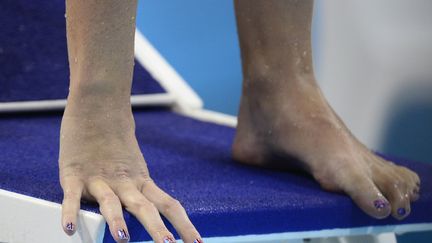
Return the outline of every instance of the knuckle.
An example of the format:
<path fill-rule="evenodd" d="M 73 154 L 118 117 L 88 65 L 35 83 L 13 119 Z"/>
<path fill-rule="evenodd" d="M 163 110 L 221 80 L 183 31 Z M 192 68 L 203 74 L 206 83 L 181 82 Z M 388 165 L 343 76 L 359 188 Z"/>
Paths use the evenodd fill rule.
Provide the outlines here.
<path fill-rule="evenodd" d="M 124 202 L 126 208 L 131 211 L 134 212 L 138 212 L 142 210 L 146 211 L 155 210 L 156 210 L 153 203 L 149 202 L 149 201 L 142 197 L 133 197 Z"/>
<path fill-rule="evenodd" d="M 119 200 L 117 196 L 113 193 L 109 192 L 105 192 L 107 193 L 103 193 L 100 198 L 100 203 L 104 204 L 108 204 L 115 203 Z"/>
<path fill-rule="evenodd" d="M 81 193 L 80 193 L 76 191 L 66 191 L 65 189 L 63 197 L 63 201 L 70 200 L 79 200 L 81 197 Z"/>
<path fill-rule="evenodd" d="M 128 180 L 131 176 L 131 171 L 128 165 L 122 163 L 118 163 L 115 167 L 113 172 L 114 176 L 115 179 L 120 180 Z"/>
<path fill-rule="evenodd" d="M 80 176 L 82 174 L 83 170 L 83 166 L 81 163 L 75 162 L 70 162 L 66 163 L 61 161 L 58 163 L 60 164 L 59 173 L 61 178 L 66 177 L 76 176 Z"/>
<path fill-rule="evenodd" d="M 126 203 L 125 202 L 125 206 L 129 209 L 133 210 L 134 211 L 138 211 L 146 206 L 146 202 L 145 202 L 142 200 L 135 198 L 131 200 Z"/>
<path fill-rule="evenodd" d="M 124 224 L 124 220 L 123 217 L 119 216 L 114 216 L 111 221 L 112 224 L 115 225 L 122 225 Z"/>
<path fill-rule="evenodd" d="M 138 179 L 137 182 L 139 190 L 140 191 L 142 192 L 144 189 L 145 188 L 149 185 L 153 183 L 154 183 L 152 179 L 150 177 L 146 177 L 144 178 Z"/>
<path fill-rule="evenodd" d="M 182 208 L 181 203 L 177 200 L 173 198 L 170 197 L 169 199 L 165 200 L 163 204 L 161 209 L 162 213 L 168 213 Z"/>

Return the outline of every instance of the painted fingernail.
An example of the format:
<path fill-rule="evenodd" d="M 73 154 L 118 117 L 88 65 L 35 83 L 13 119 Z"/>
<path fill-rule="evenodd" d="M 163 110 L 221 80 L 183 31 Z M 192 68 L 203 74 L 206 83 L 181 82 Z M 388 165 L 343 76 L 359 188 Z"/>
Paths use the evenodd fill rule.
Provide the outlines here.
<path fill-rule="evenodd" d="M 388 203 L 387 201 L 382 199 L 377 199 L 379 200 L 375 200 L 374 203 L 375 208 L 379 209 L 379 210 L 384 208 L 387 207 Z"/>
<path fill-rule="evenodd" d="M 404 208 L 399 208 L 397 211 L 398 215 L 400 216 L 404 216 L 406 213 L 406 209 Z"/>
<path fill-rule="evenodd" d="M 73 232 L 75 227 L 73 223 L 71 222 L 70 222 L 66 224 L 66 230 L 70 232 Z"/>
<path fill-rule="evenodd" d="M 129 236 L 128 235 L 124 229 L 119 229 L 117 233 L 120 240 L 129 240 Z"/>
<path fill-rule="evenodd" d="M 164 239 L 164 243 L 175 243 L 175 241 L 172 237 L 168 236 L 164 237 L 163 241 Z"/>
<path fill-rule="evenodd" d="M 204 242 L 200 239 L 195 239 L 193 243 L 202 243 Z"/>

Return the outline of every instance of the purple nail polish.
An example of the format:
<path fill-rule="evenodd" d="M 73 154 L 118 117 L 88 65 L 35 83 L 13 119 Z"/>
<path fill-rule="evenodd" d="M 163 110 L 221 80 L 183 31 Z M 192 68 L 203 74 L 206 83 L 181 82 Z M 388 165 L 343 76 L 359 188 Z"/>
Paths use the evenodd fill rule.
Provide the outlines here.
<path fill-rule="evenodd" d="M 397 211 L 398 215 L 400 216 L 404 216 L 406 213 L 406 209 L 404 208 L 399 208 Z"/>
<path fill-rule="evenodd" d="M 124 229 L 121 229 L 117 231 L 118 235 L 118 236 L 120 240 L 129 240 L 129 236 L 128 235 Z"/>
<path fill-rule="evenodd" d="M 68 222 L 70 223 L 67 223 L 66 228 L 66 230 L 71 232 L 74 231 L 74 227 L 75 228 L 73 223 L 72 222 Z"/>
<path fill-rule="evenodd" d="M 172 237 L 168 236 L 163 239 L 164 241 L 164 243 L 175 243 L 175 241 Z"/>
<path fill-rule="evenodd" d="M 375 208 L 379 209 L 379 210 L 384 208 L 387 207 L 388 203 L 388 202 L 382 199 L 378 199 L 374 201 L 374 204 Z"/>

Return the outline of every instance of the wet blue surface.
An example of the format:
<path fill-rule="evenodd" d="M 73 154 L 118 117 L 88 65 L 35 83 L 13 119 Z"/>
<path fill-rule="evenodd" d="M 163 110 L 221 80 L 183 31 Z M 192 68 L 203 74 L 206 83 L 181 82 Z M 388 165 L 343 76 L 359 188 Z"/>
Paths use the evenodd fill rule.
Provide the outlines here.
<path fill-rule="evenodd" d="M 277 171 L 242 165 L 231 160 L 230 149 L 234 134 L 234 129 L 184 117 L 165 110 L 147 110 L 135 111 L 137 137 L 153 178 L 159 186 L 183 203 L 191 219 L 203 236 L 221 236 L 299 231 L 408 223 L 432 222 L 432 186 L 432 165 L 404 160 L 392 159 L 397 163 L 409 167 L 420 175 L 423 186 L 421 200 L 412 204 L 412 214 L 402 222 L 390 218 L 383 220 L 375 220 L 363 213 L 347 196 L 323 191 L 311 177 L 300 173 Z M 60 203 L 62 199 L 62 193 L 58 180 L 58 145 L 61 114 L 47 113 L 43 114 L 4 115 L 0 116 L 0 150 L 3 154 L 0 158 L 0 188 Z M 125 211 L 124 213 L 133 241 L 150 239 L 144 229 L 134 217 Z M 83 204 L 81 208 L 99 213 L 97 205 Z M 105 241 L 110 242 L 109 231 Z"/>

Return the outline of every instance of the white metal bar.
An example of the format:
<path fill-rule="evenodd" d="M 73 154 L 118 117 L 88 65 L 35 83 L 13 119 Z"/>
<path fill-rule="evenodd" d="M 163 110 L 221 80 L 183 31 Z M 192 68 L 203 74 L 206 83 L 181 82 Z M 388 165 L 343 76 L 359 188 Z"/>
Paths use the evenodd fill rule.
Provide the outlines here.
<path fill-rule="evenodd" d="M 141 33 L 137 28 L 135 35 L 135 57 L 140 63 L 161 85 L 169 94 L 173 94 L 176 98 L 176 105 L 177 109 L 199 109 L 203 107 L 203 103 L 199 96 L 195 92 L 179 74 L 175 70 L 159 53 Z"/>
<path fill-rule="evenodd" d="M 56 100 L 51 100 L 29 101 L 7 102 L 0 103 L 0 113 L 11 112 L 37 111 L 62 110 L 66 105 L 67 101 L 64 99 L 60 99 Z M 131 103 L 133 107 L 146 106 L 173 106 L 175 102 L 175 97 L 171 94 L 161 93 L 163 94 L 135 95 L 131 96 Z"/>

